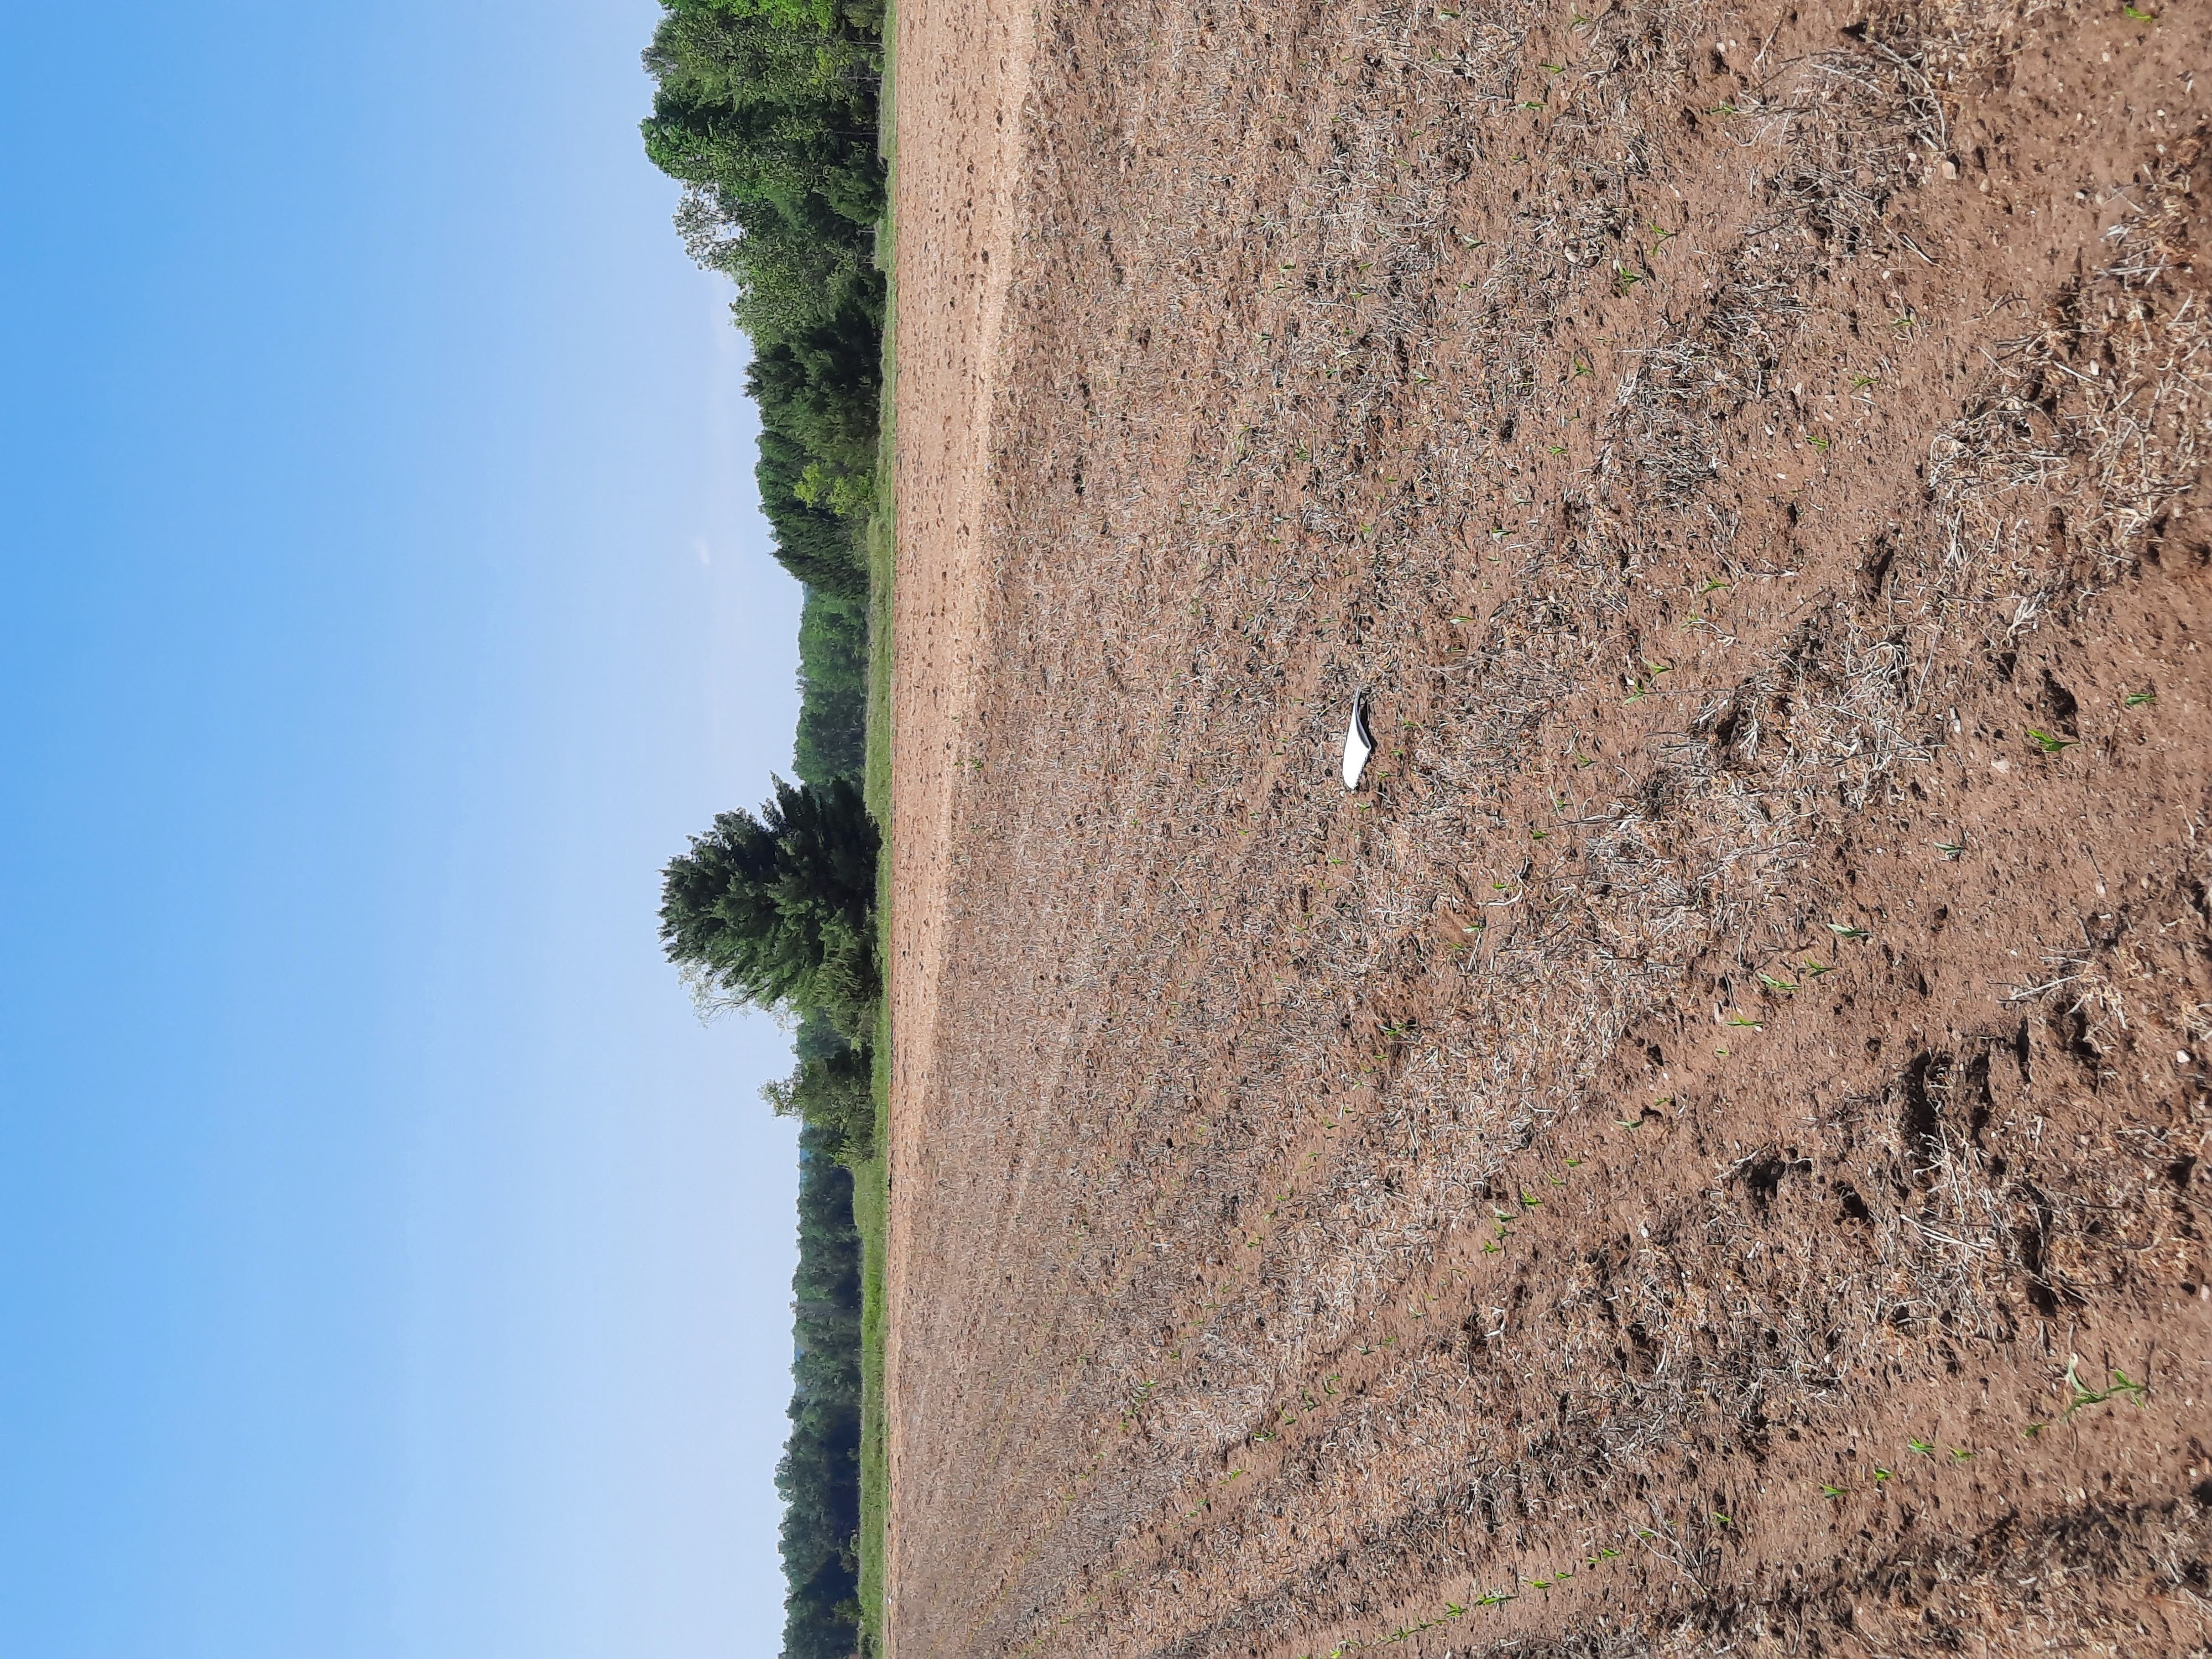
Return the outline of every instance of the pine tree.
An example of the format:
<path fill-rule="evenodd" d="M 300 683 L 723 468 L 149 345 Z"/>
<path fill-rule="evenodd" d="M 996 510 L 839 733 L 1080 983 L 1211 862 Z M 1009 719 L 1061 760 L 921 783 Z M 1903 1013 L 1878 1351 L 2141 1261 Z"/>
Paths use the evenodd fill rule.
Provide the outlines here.
<path fill-rule="evenodd" d="M 818 1010 L 853 1042 L 863 1041 L 871 1030 L 881 981 L 874 948 L 874 890 L 879 836 L 852 780 L 839 776 L 821 787 L 774 780 L 774 794 L 757 816 L 741 810 L 718 814 L 711 828 L 665 867 L 659 933 L 666 954 L 684 972 L 705 1008 L 741 1004 L 772 1010 Z"/>

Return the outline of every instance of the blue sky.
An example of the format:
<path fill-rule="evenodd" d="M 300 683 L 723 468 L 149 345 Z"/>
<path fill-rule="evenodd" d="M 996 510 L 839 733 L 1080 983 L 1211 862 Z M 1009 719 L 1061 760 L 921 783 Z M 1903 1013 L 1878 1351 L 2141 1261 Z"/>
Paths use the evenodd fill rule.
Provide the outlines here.
<path fill-rule="evenodd" d="M 675 195 L 639 152 L 650 0 L 404 0 L 351 5 L 122 2 L 102 9 L 0 3 L 0 1654 L 34 1659 L 653 1659 L 773 1651 L 781 1624 L 771 1479 L 787 1400 L 794 1139 L 754 1097 L 789 1062 L 787 1038 L 763 1018 L 702 1027 L 653 939 L 658 866 L 719 808 L 757 801 L 790 757 L 798 590 L 769 562 L 750 477 L 754 433 L 723 291 L 687 264 L 667 222 Z"/>

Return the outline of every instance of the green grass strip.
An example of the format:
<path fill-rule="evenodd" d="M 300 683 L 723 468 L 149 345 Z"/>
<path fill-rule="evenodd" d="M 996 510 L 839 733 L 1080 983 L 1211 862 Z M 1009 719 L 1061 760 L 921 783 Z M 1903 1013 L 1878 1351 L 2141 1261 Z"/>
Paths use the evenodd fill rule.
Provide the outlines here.
<path fill-rule="evenodd" d="M 870 575 L 869 648 L 864 782 L 865 799 L 882 832 L 877 887 L 879 959 L 885 964 L 886 993 L 878 1019 L 872 1079 L 877 1126 L 875 1155 L 854 1169 L 854 1212 L 862 1246 L 860 1504 L 860 1654 L 870 1659 L 883 1650 L 884 1545 L 889 1493 L 884 1389 L 889 1192 L 887 1146 L 891 1045 L 888 986 L 894 892 L 891 878 L 893 599 L 896 574 L 896 328 L 897 293 L 893 215 L 896 179 L 896 8 L 887 7 L 884 27 L 884 68 L 878 112 L 878 147 L 888 167 L 885 213 L 878 226 L 876 261 L 887 280 L 880 381 L 880 422 L 874 505 L 864 537 Z"/>

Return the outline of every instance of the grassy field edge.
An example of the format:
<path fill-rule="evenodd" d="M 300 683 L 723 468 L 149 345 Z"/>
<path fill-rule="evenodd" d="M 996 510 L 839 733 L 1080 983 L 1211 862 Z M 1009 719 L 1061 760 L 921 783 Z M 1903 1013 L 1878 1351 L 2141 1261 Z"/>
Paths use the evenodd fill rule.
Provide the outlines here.
<path fill-rule="evenodd" d="M 878 1018 L 872 1080 L 877 1125 L 875 1154 L 854 1169 L 854 1213 L 862 1247 L 860 1585 L 861 1652 L 872 1656 L 883 1651 L 884 1550 L 889 1490 L 884 1390 L 886 1259 L 888 1249 L 888 1131 L 891 1036 L 887 983 L 893 891 L 891 878 L 891 702 L 896 532 L 895 461 L 896 278 L 893 210 L 896 171 L 896 9 L 887 7 L 884 29 L 884 68 L 879 106 L 879 150 L 889 169 L 885 212 L 878 228 L 876 260 L 887 278 L 880 387 L 881 413 L 875 484 L 875 505 L 865 533 L 870 577 L 869 651 L 864 782 L 865 800 L 882 830 L 877 888 L 879 957 L 886 966 L 886 994 Z"/>

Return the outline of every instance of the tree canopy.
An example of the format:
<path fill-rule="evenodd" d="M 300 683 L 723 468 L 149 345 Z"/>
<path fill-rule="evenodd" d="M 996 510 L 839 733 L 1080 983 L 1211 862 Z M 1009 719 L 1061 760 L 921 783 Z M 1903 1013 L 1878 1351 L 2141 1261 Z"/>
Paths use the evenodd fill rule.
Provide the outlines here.
<path fill-rule="evenodd" d="M 779 561 L 807 589 L 800 629 L 800 717 L 793 752 L 798 786 L 778 780 L 760 812 L 727 811 L 665 867 L 659 921 L 662 943 L 706 1007 L 740 1002 L 798 1016 L 796 1069 L 763 1091 L 773 1110 L 800 1119 L 799 1264 L 795 1283 L 792 1430 L 775 1480 L 786 1507 L 780 1545 L 787 1585 L 784 1659 L 846 1659 L 867 1644 L 858 1607 L 861 1274 L 848 1165 L 878 1152 L 870 1050 L 882 988 L 873 921 L 878 838 L 857 790 L 866 702 L 868 573 L 860 537 L 874 507 L 886 286 L 876 254 L 885 179 L 877 146 L 883 0 L 662 0 L 663 16 L 643 59 L 656 91 L 642 133 L 649 157 L 684 186 L 676 226 L 692 257 L 734 283 L 733 318 L 752 343 L 746 387 L 762 412 L 757 477 Z"/>
<path fill-rule="evenodd" d="M 874 947 L 874 887 L 879 835 L 852 779 L 839 776 L 821 787 L 774 780 L 774 794 L 757 815 L 741 809 L 718 814 L 711 828 L 665 867 L 659 932 L 665 951 L 708 1003 L 743 1003 L 769 1010 L 818 1009 L 854 1042 L 864 1039 L 881 985 Z"/>
<path fill-rule="evenodd" d="M 793 1396 L 787 1411 L 792 1425 L 775 1480 L 786 1505 L 779 1540 L 787 1583 L 784 1659 L 848 1659 L 858 1642 L 856 1535 L 860 1522 L 857 1468 L 860 1418 L 860 1242 L 852 1218 L 852 1177 L 828 1155 L 828 1133 L 810 1126 L 801 1130 L 799 1197 L 799 1265 L 793 1279 Z"/>
<path fill-rule="evenodd" d="M 733 316 L 754 343 L 747 387 L 761 406 L 763 429 L 757 480 L 782 562 L 810 587 L 853 597 L 866 594 L 866 574 L 854 532 L 872 507 L 886 285 L 875 261 L 876 228 L 885 209 L 885 175 L 878 151 L 881 5 L 872 0 L 664 0 L 664 16 L 643 61 L 656 86 L 653 112 L 641 128 L 649 158 L 685 187 L 676 224 L 695 259 L 732 277 Z"/>
<path fill-rule="evenodd" d="M 840 775 L 859 775 L 863 767 L 868 664 L 867 618 L 860 605 L 836 594 L 810 589 L 802 609 L 799 638 L 800 709 L 794 744 L 793 769 L 802 781 L 820 786 Z"/>
<path fill-rule="evenodd" d="M 872 1057 L 868 1048 L 848 1046 L 820 1056 L 802 1056 L 789 1079 L 764 1086 L 762 1097 L 778 1115 L 799 1119 L 822 1135 L 823 1149 L 834 1161 L 849 1165 L 874 1153 L 876 1117 L 872 1085 Z"/>

